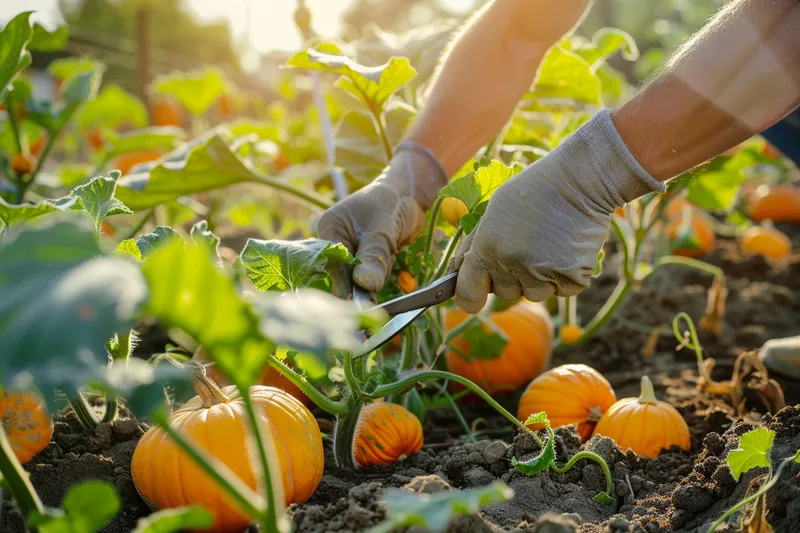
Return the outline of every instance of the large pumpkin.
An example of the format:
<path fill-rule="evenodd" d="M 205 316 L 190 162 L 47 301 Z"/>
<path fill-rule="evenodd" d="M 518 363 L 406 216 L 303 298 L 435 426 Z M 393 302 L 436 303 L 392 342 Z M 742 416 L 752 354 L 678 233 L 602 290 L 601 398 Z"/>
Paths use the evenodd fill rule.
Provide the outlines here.
<path fill-rule="evenodd" d="M 20 392 L 6 392 L 0 400 L 0 415 L 2 419 L 2 426 L 18 460 L 23 464 L 27 463 L 38 453 L 45 449 L 49 444 L 53 434 L 53 422 L 42 398 L 33 392 L 24 391 Z"/>
<path fill-rule="evenodd" d="M 474 353 L 469 343 L 462 334 L 456 337 L 450 344 L 452 349 L 447 352 L 447 362 L 450 370 L 472 381 L 490 393 L 516 390 L 527 383 L 541 373 L 549 363 L 553 337 L 553 328 L 551 319 L 544 305 L 523 300 L 504 310 L 492 313 L 489 318 L 507 336 L 508 341 L 501 353 Z M 447 309 L 444 319 L 445 330 L 449 332 L 471 316 L 457 309 Z M 484 324 L 484 330 L 488 333 L 490 328 Z"/>
<path fill-rule="evenodd" d="M 583 442 L 587 441 L 601 416 L 616 402 L 616 396 L 609 382 L 598 372 L 589 366 L 581 364 L 568 364 L 551 369 L 539 376 L 530 383 L 520 399 L 517 418 L 524 421 L 532 414 L 544 411 L 553 427 L 576 425 Z"/>
<path fill-rule="evenodd" d="M 416 416 L 400 405 L 386 402 L 376 402 L 365 405 L 362 409 L 357 425 L 353 449 L 354 457 L 356 466 L 361 467 L 372 465 L 387 465 L 403 459 L 415 452 L 420 450 L 423 444 L 423 433 L 421 424 Z"/>
<path fill-rule="evenodd" d="M 115 161 L 115 168 L 119 170 L 124 175 L 128 173 L 136 164 L 153 161 L 159 158 L 163 155 L 163 151 L 153 150 L 145 150 L 125 154 L 118 156 Z"/>
<path fill-rule="evenodd" d="M 618 401 L 610 407 L 597 424 L 593 434 L 611 437 L 623 451 L 629 449 L 640 455 L 650 458 L 656 458 L 662 449 L 675 445 L 688 452 L 691 445 L 689 427 L 676 409 L 666 402 L 657 400 L 652 383 L 645 375 L 641 380 L 641 395 L 637 398 L 626 398 Z"/>
<path fill-rule="evenodd" d="M 774 222 L 800 222 L 800 187 L 789 185 L 777 185 L 764 190 L 759 188 L 750 203 L 748 211 L 751 218 L 758 222 L 769 219 Z"/>
<path fill-rule="evenodd" d="M 252 520 L 238 510 L 216 487 L 211 479 L 197 467 L 159 427 L 152 427 L 140 440 L 132 457 L 131 474 L 138 493 L 154 509 L 173 508 L 188 505 L 199 505 L 210 511 L 214 516 L 213 532 L 240 533 Z M 294 397 L 276 388 L 261 386 L 250 387 L 250 396 L 257 414 L 270 428 L 281 470 L 286 504 L 305 502 L 313 493 L 321 480 L 324 462 L 321 434 L 316 421 L 309 411 Z M 200 376 L 196 389 L 199 394 L 170 416 L 170 425 L 229 467 L 241 480 L 252 488 L 256 488 L 255 466 L 248 448 L 250 428 L 243 402 L 236 387 L 220 388 L 207 377 Z"/>
<path fill-rule="evenodd" d="M 741 246 L 746 253 L 753 254 L 759 254 L 769 259 L 775 260 L 779 260 L 784 258 L 791 253 L 792 244 L 790 238 L 782 232 L 774 228 L 767 226 L 752 226 L 743 233 L 740 238 Z"/>

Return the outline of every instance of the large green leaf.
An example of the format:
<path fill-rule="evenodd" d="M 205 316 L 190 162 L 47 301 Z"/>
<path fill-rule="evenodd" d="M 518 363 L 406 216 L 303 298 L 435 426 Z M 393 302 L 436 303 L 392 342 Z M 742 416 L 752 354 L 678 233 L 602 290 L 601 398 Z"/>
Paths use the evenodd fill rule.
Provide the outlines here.
<path fill-rule="evenodd" d="M 62 98 L 57 101 L 41 100 L 31 97 L 26 100 L 26 107 L 29 113 L 28 119 L 47 130 L 50 135 L 57 135 L 80 107 L 86 102 L 94 98 L 102 77 L 102 70 L 93 70 L 76 74 L 66 81 Z"/>
<path fill-rule="evenodd" d="M 526 99 L 532 100 L 532 109 L 537 110 L 559 108 L 563 107 L 572 108 L 583 105 L 600 105 L 602 101 L 602 89 L 600 81 L 589 63 L 580 56 L 557 45 L 551 48 L 547 53 L 539 68 L 532 92 L 526 95 Z"/>
<path fill-rule="evenodd" d="M 151 169 L 127 175 L 120 180 L 116 193 L 118 198 L 135 212 L 177 199 L 182 196 L 204 191 L 221 188 L 241 182 L 255 180 L 256 176 L 247 164 L 233 152 L 226 141 L 216 133 L 202 140 L 198 144 L 177 150 L 162 160 Z"/>
<path fill-rule="evenodd" d="M 401 489 L 389 489 L 383 499 L 387 515 L 386 522 L 374 528 L 373 532 L 383 532 L 411 526 L 422 526 L 427 531 L 438 533 L 444 532 L 452 519 L 459 515 L 469 515 L 477 513 L 485 506 L 505 501 L 513 497 L 514 491 L 502 481 L 495 481 L 486 486 L 463 490 L 450 490 L 432 494 L 416 493 Z"/>
<path fill-rule="evenodd" d="M 170 227 L 159 225 L 152 232 L 140 235 L 135 244 L 142 257 L 146 257 L 161 247 L 177 240 L 183 242 L 179 233 Z"/>
<path fill-rule="evenodd" d="M 11 235 L 10 242 L 0 250 L 0 340 L 4 355 L 0 360 L 0 377 L 2 385 L 23 384 L 32 379 L 45 394 L 54 387 L 69 390 L 93 380 L 105 380 L 104 366 L 107 360 L 105 342 L 117 332 L 130 328 L 147 296 L 147 288 L 137 267 L 129 261 L 121 258 L 98 257 L 100 252 L 93 230 L 83 218 L 73 221 L 52 220 L 25 228 L 22 232 Z"/>
<path fill-rule="evenodd" d="M 287 66 L 340 74 L 342 77 L 337 81 L 337 85 L 364 103 L 374 112 L 380 112 L 384 107 L 388 99 L 399 89 L 415 77 L 416 72 L 407 58 L 393 57 L 385 64 L 375 67 L 368 67 L 357 63 L 343 54 L 337 46 L 331 43 L 321 43 L 316 49 L 309 49 L 294 54 L 287 62 Z"/>
<path fill-rule="evenodd" d="M 163 94 L 175 97 L 185 109 L 195 116 L 202 116 L 210 107 L 225 91 L 225 78 L 221 70 L 215 67 L 207 67 L 202 70 L 195 70 L 157 77 L 153 83 L 154 93 Z"/>
<path fill-rule="evenodd" d="M 115 197 L 115 193 L 119 172 L 113 172 L 109 176 L 96 177 L 86 184 L 77 187 L 71 191 L 70 196 L 78 200 L 73 208 L 80 209 L 92 222 L 99 233 L 100 226 L 104 219 L 110 216 L 121 214 L 132 214 L 131 210 Z"/>
<path fill-rule="evenodd" d="M 453 197 L 465 202 L 470 212 L 462 217 L 461 222 L 464 231 L 468 234 L 476 227 L 480 218 L 484 213 L 489 200 L 496 190 L 504 183 L 524 168 L 516 162 L 510 168 L 500 161 L 494 160 L 487 166 L 476 165 L 476 170 L 452 181 L 439 192 L 440 197 Z"/>
<path fill-rule="evenodd" d="M 33 31 L 29 19 L 31 11 L 18 14 L 10 21 L 0 33 L 0 102 L 4 101 L 11 84 L 22 70 L 30 65 L 32 60 L 27 47 L 33 35 Z"/>
<path fill-rule="evenodd" d="M 53 31 L 49 31 L 40 24 L 36 22 L 33 26 L 33 32 L 31 40 L 27 48 L 32 51 L 47 52 L 53 52 L 61 50 L 66 46 L 69 36 L 69 31 L 68 26 L 64 25 L 57 27 Z"/>
<path fill-rule="evenodd" d="M 28 203 L 19 205 L 9 204 L 0 197 L 0 228 L 6 226 L 10 227 L 18 223 L 25 222 L 49 213 L 63 210 L 63 207 L 46 200 L 33 204 Z"/>
<path fill-rule="evenodd" d="M 76 116 L 76 124 L 82 128 L 105 128 L 114 129 L 121 125 L 126 124 L 134 128 L 141 128 L 147 125 L 148 120 L 147 109 L 140 99 L 115 84 L 107 84 L 100 90 L 95 99 L 85 105 Z"/>
<path fill-rule="evenodd" d="M 91 480 L 81 482 L 69 488 L 62 502 L 62 509 L 47 509 L 44 514 L 35 513 L 30 519 L 30 525 L 37 527 L 41 533 L 93 533 L 109 523 L 120 510 L 121 503 L 120 498 L 111 484 L 102 481 Z"/>
<path fill-rule="evenodd" d="M 742 474 L 754 468 L 770 466 L 770 454 L 773 442 L 775 436 L 775 432 L 764 427 L 760 427 L 744 434 L 740 437 L 739 446 L 735 449 L 729 452 L 726 459 L 734 479 L 738 480 Z"/>
<path fill-rule="evenodd" d="M 214 265 L 205 249 L 194 245 L 187 246 L 181 241 L 175 241 L 158 249 L 143 261 L 142 267 L 151 295 L 145 309 L 148 314 L 158 319 L 166 326 L 180 328 L 205 347 L 208 354 L 233 381 L 246 386 L 252 384 L 263 371 L 267 355 L 273 347 L 260 335 L 258 319 L 247 304 L 239 297 L 233 280 L 228 273 Z"/>
<path fill-rule="evenodd" d="M 356 260 L 343 244 L 334 244 L 329 241 L 313 238 L 297 241 L 266 240 L 248 239 L 240 257 L 241 261 L 245 268 L 249 280 L 260 290 L 276 290 L 280 291 L 293 290 L 309 286 L 313 282 L 327 278 L 329 262 L 352 264 Z"/>
<path fill-rule="evenodd" d="M 706 210 L 721 212 L 728 212 L 734 205 L 742 185 L 748 176 L 745 170 L 758 164 L 757 156 L 747 150 L 742 150 L 732 157 L 720 156 L 711 161 L 706 167 L 696 171 L 687 173 L 688 177 L 686 184 L 688 191 L 687 199 L 692 203 Z"/>
<path fill-rule="evenodd" d="M 359 111 L 352 111 L 345 114 L 337 124 L 335 135 L 335 156 L 337 165 L 343 168 L 352 176 L 362 183 L 369 183 L 382 172 L 388 163 L 386 151 L 379 136 L 375 122 L 371 114 Z M 386 133 L 392 148 L 401 142 L 414 118 L 416 113 L 413 108 L 399 101 L 394 101 L 388 105 L 384 113 L 386 125 Z"/>
<path fill-rule="evenodd" d="M 103 63 L 95 59 L 85 56 L 76 57 L 71 56 L 69 57 L 53 60 L 47 67 L 48 72 L 53 75 L 56 79 L 63 80 L 69 79 L 78 74 L 83 74 L 95 71 L 103 71 L 105 67 Z"/>
<path fill-rule="evenodd" d="M 143 128 L 121 134 L 110 131 L 105 132 L 106 145 L 108 156 L 112 157 L 131 152 L 162 150 L 166 152 L 173 150 L 178 146 L 185 135 L 184 131 L 180 128 L 167 126 L 154 126 L 156 127 Z"/>
<path fill-rule="evenodd" d="M 138 521 L 133 533 L 178 533 L 185 530 L 207 530 L 212 526 L 213 520 L 212 516 L 208 511 L 201 507 L 178 507 L 180 508 L 167 509 L 155 512 L 146 517 L 142 518 Z"/>

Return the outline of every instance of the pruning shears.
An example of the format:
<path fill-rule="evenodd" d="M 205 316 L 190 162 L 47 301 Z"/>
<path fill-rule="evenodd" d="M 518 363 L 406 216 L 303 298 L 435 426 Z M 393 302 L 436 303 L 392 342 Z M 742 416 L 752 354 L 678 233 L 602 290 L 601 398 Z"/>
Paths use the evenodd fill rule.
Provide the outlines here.
<path fill-rule="evenodd" d="M 383 303 L 371 308 L 382 309 L 392 318 L 379 330 L 367 338 L 358 351 L 354 353 L 354 357 L 360 357 L 368 354 L 382 346 L 402 331 L 431 307 L 447 301 L 454 296 L 458 272 L 456 271 L 445 276 L 423 288 Z M 353 290 L 353 300 L 363 308 L 369 308 L 374 296 L 356 286 Z M 362 338 L 368 337 L 365 331 Z"/>

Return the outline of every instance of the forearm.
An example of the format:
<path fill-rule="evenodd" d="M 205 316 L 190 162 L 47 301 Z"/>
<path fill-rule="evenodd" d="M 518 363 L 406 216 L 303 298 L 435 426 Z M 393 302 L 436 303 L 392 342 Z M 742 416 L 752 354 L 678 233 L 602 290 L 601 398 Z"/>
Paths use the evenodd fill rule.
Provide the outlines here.
<path fill-rule="evenodd" d="M 612 115 L 613 121 L 624 141 L 639 163 L 655 177 L 664 181 L 694 167 L 743 141 L 779 120 L 800 104 L 800 0 L 736 0 L 725 8 L 672 58 L 663 74 Z"/>
<path fill-rule="evenodd" d="M 457 171 L 478 149 L 498 134 L 531 84 L 539 64 L 547 49 L 575 25 L 590 0 L 562 0 L 554 2 L 535 2 L 531 0 L 495 0 L 490 2 L 474 16 L 460 32 L 445 56 L 423 109 L 415 122 L 408 139 L 426 146 L 434 152 L 450 176 Z"/>

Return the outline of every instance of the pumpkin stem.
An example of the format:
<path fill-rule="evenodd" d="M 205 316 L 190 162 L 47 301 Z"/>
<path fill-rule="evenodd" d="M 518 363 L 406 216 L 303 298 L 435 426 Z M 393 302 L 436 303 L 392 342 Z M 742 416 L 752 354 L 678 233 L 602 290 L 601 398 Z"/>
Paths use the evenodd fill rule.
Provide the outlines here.
<path fill-rule="evenodd" d="M 358 423 L 364 402 L 360 397 L 352 397 L 348 403 L 349 407 L 349 411 L 343 414 L 337 415 L 334 431 L 334 440 L 333 445 L 336 462 L 339 467 L 350 468 L 356 468 L 354 453 L 354 442 Z"/>
<path fill-rule="evenodd" d="M 586 421 L 592 423 L 597 423 L 604 414 L 600 406 L 598 405 L 590 409 L 586 418 Z"/>
<path fill-rule="evenodd" d="M 195 379 L 192 385 L 202 402 L 202 407 L 206 409 L 218 404 L 227 403 L 231 400 L 214 381 L 207 374 L 205 364 L 194 362 L 189 362 L 186 365 L 194 375 Z"/>
<path fill-rule="evenodd" d="M 641 404 L 657 404 L 658 402 L 654 390 L 653 384 L 648 376 L 643 376 L 641 379 L 641 393 L 638 402 Z"/>

